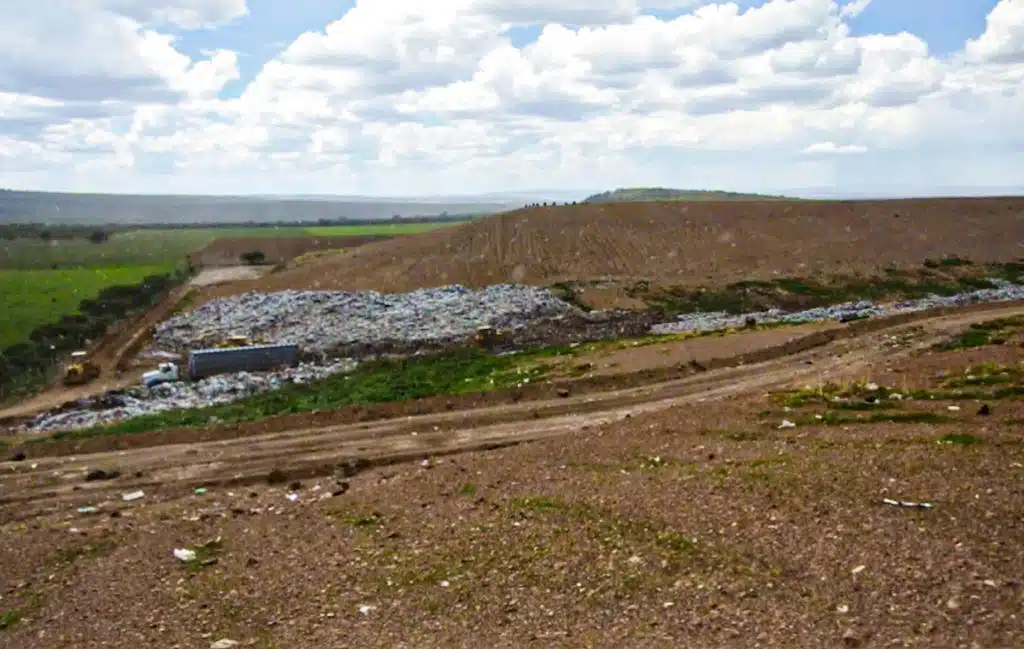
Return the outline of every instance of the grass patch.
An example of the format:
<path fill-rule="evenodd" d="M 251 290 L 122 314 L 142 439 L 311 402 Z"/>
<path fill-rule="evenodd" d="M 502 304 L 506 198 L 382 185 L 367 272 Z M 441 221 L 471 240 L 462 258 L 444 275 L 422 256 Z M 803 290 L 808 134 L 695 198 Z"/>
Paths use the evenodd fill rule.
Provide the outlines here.
<path fill-rule="evenodd" d="M 974 445 L 982 443 L 981 439 L 970 434 L 950 434 L 942 437 L 938 440 L 940 444 L 961 445 Z"/>
<path fill-rule="evenodd" d="M 170 411 L 131 419 L 106 427 L 57 432 L 51 439 L 81 439 L 106 435 L 134 434 L 179 427 L 205 427 L 213 417 L 225 424 L 260 420 L 273 416 L 339 409 L 347 406 L 411 400 L 435 396 L 483 392 L 510 387 L 541 378 L 550 371 L 550 366 L 537 362 L 542 355 L 524 354 L 509 356 L 492 356 L 475 349 L 463 349 L 448 354 L 404 359 L 390 359 L 364 363 L 349 375 L 337 375 L 318 382 L 302 385 L 289 385 L 233 403 L 199 409 Z"/>
<path fill-rule="evenodd" d="M 460 487 L 459 492 L 460 495 L 468 498 L 472 498 L 476 496 L 477 490 L 477 486 L 473 483 L 465 483 Z"/>
<path fill-rule="evenodd" d="M 151 265 L 115 266 L 68 270 L 0 270 L 0 302 L 3 306 L 3 314 L 0 318 L 0 349 L 19 343 L 27 342 L 32 331 L 41 325 L 58 321 L 64 316 L 76 314 L 82 301 L 95 298 L 104 287 L 137 284 L 147 277 L 171 272 L 174 268 L 173 264 L 159 266 Z"/>
<path fill-rule="evenodd" d="M 903 424 L 942 424 L 952 422 L 951 418 L 941 414 L 921 411 L 911 412 L 874 412 L 868 415 L 854 415 L 831 410 L 827 410 L 811 418 L 801 418 L 797 423 L 801 425 L 825 425 L 829 426 L 842 425 L 860 425 L 890 423 Z M 765 424 L 774 427 L 778 426 L 773 421 Z"/>
<path fill-rule="evenodd" d="M 937 344 L 934 348 L 939 351 L 948 351 L 981 347 L 991 345 L 1004 345 L 1010 337 L 1024 332 L 1024 317 L 1016 316 L 1015 317 L 1001 318 L 970 325 L 967 329 L 948 340 Z"/>
<path fill-rule="evenodd" d="M 0 630 L 7 630 L 13 627 L 21 621 L 21 616 L 19 612 L 15 610 L 11 610 L 0 613 Z"/>
<path fill-rule="evenodd" d="M 516 498 L 512 500 L 511 505 L 514 510 L 521 511 L 531 511 L 539 513 L 551 511 L 557 509 L 564 508 L 565 504 L 560 501 L 553 498 L 541 497 L 524 497 L 522 498 Z"/>
<path fill-rule="evenodd" d="M 192 572 L 198 572 L 217 563 L 219 557 L 224 551 L 224 543 L 222 537 L 218 537 L 201 545 L 188 548 L 195 552 L 195 558 L 185 563 L 187 569 Z"/>

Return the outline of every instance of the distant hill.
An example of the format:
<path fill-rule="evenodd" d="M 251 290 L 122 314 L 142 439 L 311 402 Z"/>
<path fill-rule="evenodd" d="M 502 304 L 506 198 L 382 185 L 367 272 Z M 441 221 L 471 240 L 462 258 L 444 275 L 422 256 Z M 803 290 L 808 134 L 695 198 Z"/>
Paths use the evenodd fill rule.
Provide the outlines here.
<path fill-rule="evenodd" d="M 585 199 L 584 203 L 654 202 L 667 201 L 711 201 L 734 200 L 796 200 L 789 197 L 713 190 L 688 190 L 654 187 L 639 187 L 635 188 L 622 188 L 593 195 Z"/>
<path fill-rule="evenodd" d="M 323 221 L 374 221 L 404 218 L 491 214 L 521 207 L 523 203 L 490 201 L 472 202 L 465 201 L 409 202 L 393 199 L 366 200 L 274 198 L 242 196 L 178 196 L 82 194 L 0 190 L 0 225 L 44 223 L 54 225 L 147 225 L 166 224 L 189 225 L 224 224 L 312 223 Z"/>

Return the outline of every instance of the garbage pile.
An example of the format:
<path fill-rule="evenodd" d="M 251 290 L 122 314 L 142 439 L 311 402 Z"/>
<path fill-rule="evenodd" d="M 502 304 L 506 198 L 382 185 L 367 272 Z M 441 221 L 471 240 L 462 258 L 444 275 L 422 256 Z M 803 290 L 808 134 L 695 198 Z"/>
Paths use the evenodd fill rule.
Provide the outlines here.
<path fill-rule="evenodd" d="M 24 426 L 24 430 L 71 430 L 89 428 L 118 421 L 170 410 L 199 408 L 233 402 L 255 394 L 277 389 L 288 384 L 302 384 L 322 379 L 334 374 L 350 372 L 356 367 L 356 361 L 342 358 L 325 365 L 301 364 L 297 367 L 264 373 L 241 372 L 215 376 L 192 383 L 184 382 L 164 383 L 151 388 L 137 387 L 111 391 L 73 402 L 41 414 Z"/>
<path fill-rule="evenodd" d="M 454 285 L 399 294 L 385 294 L 374 291 L 353 292 L 333 291 L 286 291 L 270 293 L 252 292 L 211 301 L 188 313 L 170 319 L 158 327 L 154 339 L 154 347 L 165 350 L 181 351 L 193 348 L 205 340 L 241 335 L 282 343 L 297 343 L 303 351 L 324 352 L 346 345 L 384 343 L 455 343 L 464 340 L 483 325 L 515 330 L 541 318 L 584 313 L 543 288 L 517 285 L 493 285 L 477 291 Z"/>
<path fill-rule="evenodd" d="M 681 315 L 677 321 L 654 325 L 650 332 L 654 334 L 661 334 L 708 331 L 742 327 L 749 317 L 755 319 L 759 324 L 786 323 L 796 324 L 832 320 L 844 321 L 977 303 L 1007 301 L 1024 299 L 1024 285 L 1013 284 L 1004 280 L 992 279 L 995 288 L 982 289 L 949 296 L 934 295 L 923 298 L 881 305 L 866 301 L 852 302 L 794 312 L 787 312 L 776 309 L 760 312 L 734 315 L 723 312 L 706 312 Z"/>

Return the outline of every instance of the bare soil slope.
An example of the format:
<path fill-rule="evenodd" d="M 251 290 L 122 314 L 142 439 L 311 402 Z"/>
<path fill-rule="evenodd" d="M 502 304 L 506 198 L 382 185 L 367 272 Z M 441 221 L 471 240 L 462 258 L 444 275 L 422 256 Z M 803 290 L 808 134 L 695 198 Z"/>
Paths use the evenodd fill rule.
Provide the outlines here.
<path fill-rule="evenodd" d="M 191 263 L 204 268 L 240 265 L 240 255 L 255 250 L 263 252 L 267 263 L 274 264 L 287 262 L 301 255 L 315 251 L 342 249 L 360 246 L 367 243 L 390 239 L 385 235 L 360 235 L 356 236 L 296 237 L 247 237 L 219 238 L 211 242 L 199 251 L 190 256 Z"/>
<path fill-rule="evenodd" d="M 719 285 L 741 279 L 851 272 L 870 272 L 885 264 L 916 265 L 928 258 L 956 255 L 979 261 L 1006 261 L 1024 256 L 1024 199 L 934 199 L 895 201 L 855 201 L 643 203 L 542 207 L 520 210 L 457 227 L 370 244 L 252 282 L 242 282 L 219 290 L 221 296 L 247 290 L 324 289 L 403 291 L 455 283 L 476 287 L 503 282 L 546 284 L 569 280 L 646 279 L 669 285 Z"/>

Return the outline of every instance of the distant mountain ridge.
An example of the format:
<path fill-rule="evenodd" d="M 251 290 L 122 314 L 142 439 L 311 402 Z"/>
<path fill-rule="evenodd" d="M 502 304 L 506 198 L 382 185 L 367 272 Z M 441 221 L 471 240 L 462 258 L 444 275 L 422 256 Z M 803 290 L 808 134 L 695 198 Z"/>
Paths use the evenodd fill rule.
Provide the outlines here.
<path fill-rule="evenodd" d="M 324 197 L 315 199 L 242 196 L 183 196 L 84 194 L 7 190 L 0 190 L 0 224 L 19 224 L 42 223 L 57 225 L 141 225 L 168 224 L 185 225 L 226 224 L 299 223 L 346 220 L 360 221 L 423 217 L 491 214 L 522 207 L 523 202 L 479 201 L 425 201 L 409 202 L 393 199 L 354 201 Z"/>
<path fill-rule="evenodd" d="M 690 190 L 656 187 L 635 187 L 633 188 L 621 188 L 592 195 L 585 199 L 584 203 L 650 202 L 663 201 L 709 201 L 732 200 L 799 200 L 785 196 L 734 192 L 718 190 Z"/>

